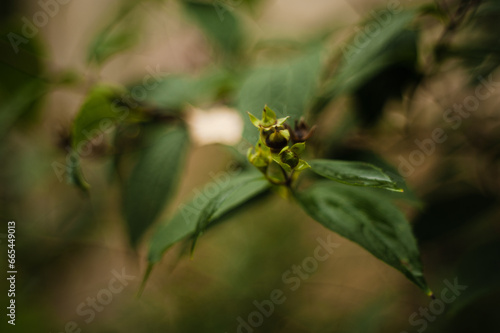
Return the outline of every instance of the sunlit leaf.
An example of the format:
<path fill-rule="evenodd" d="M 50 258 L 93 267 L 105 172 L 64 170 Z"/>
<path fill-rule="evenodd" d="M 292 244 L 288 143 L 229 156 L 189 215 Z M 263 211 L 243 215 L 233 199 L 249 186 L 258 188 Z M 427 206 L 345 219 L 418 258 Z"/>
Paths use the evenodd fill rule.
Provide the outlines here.
<path fill-rule="evenodd" d="M 400 192 L 404 191 L 397 186 L 396 182 L 392 179 L 380 169 L 370 164 L 361 162 L 340 161 L 323 159 L 307 161 L 314 172 L 326 178 L 349 185 L 375 187 Z"/>
<path fill-rule="evenodd" d="M 377 195 L 380 190 L 354 187 L 349 187 L 344 185 L 326 181 L 321 181 L 303 191 L 296 194 L 296 198 L 308 215 L 329 229 L 350 240 L 362 246 L 376 257 L 400 271 L 411 281 L 425 291 L 428 295 L 432 294 L 423 276 L 421 261 L 416 241 L 412 233 L 410 225 L 401 211 L 383 196 Z"/>

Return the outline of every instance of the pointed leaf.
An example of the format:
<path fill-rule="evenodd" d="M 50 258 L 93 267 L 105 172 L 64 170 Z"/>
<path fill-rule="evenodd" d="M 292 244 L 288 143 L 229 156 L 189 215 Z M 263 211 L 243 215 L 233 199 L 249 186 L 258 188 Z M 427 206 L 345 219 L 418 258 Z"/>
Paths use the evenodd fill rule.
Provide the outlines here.
<path fill-rule="evenodd" d="M 296 143 L 289 149 L 299 155 L 305 150 L 305 142 L 299 142 L 301 143 Z"/>
<path fill-rule="evenodd" d="M 266 105 L 265 106 L 262 113 L 262 122 L 265 126 L 269 126 L 275 124 L 277 119 L 275 112 Z"/>
<path fill-rule="evenodd" d="M 288 117 L 285 117 L 277 119 L 277 123 L 275 123 L 279 126 L 283 125 L 286 121 L 286 120 L 290 118 L 290 116 L 286 116 Z"/>
<path fill-rule="evenodd" d="M 249 116 L 250 120 L 255 127 L 259 128 L 260 126 L 261 121 L 259 119 L 249 112 L 247 112 Z"/>
<path fill-rule="evenodd" d="M 349 185 L 375 187 L 398 192 L 403 192 L 392 179 L 380 169 L 370 164 L 361 162 L 337 161 L 333 160 L 319 159 L 309 161 L 312 170 L 319 175 L 332 180 Z"/>
<path fill-rule="evenodd" d="M 428 287 L 424 278 L 417 243 L 411 231 L 411 227 L 400 210 L 384 197 L 378 194 L 379 190 L 351 187 L 322 180 L 304 191 L 297 194 L 296 198 L 308 215 L 329 229 L 350 240 L 360 245 L 378 258 L 400 271 L 411 281 L 425 291 L 428 295 L 432 294 Z"/>
<path fill-rule="evenodd" d="M 295 169 L 297 171 L 301 171 L 305 170 L 309 168 L 311 168 L 311 166 L 304 160 L 300 159 L 298 164 Z"/>

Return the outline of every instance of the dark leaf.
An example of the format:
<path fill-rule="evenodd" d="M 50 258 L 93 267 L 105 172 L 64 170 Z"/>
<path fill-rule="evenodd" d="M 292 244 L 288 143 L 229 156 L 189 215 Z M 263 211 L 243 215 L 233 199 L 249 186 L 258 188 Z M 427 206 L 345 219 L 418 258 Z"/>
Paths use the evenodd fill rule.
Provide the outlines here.
<path fill-rule="evenodd" d="M 188 134 L 185 128 L 177 127 L 155 127 L 147 131 L 145 142 L 146 146 L 139 154 L 137 163 L 125 185 L 123 196 L 123 212 L 128 225 L 131 243 L 135 246 L 138 240 L 143 233 L 155 220 L 161 212 L 173 194 L 177 186 L 188 148 Z"/>
<path fill-rule="evenodd" d="M 325 181 L 321 181 L 296 195 L 298 201 L 308 215 L 329 229 L 360 245 L 378 258 L 400 271 L 411 281 L 425 291 L 428 295 L 432 294 L 424 279 L 417 243 L 411 232 L 411 227 L 401 211 L 383 196 L 378 195 L 378 191 L 364 188 L 348 187 L 343 185 Z"/>
<path fill-rule="evenodd" d="M 342 46 L 342 59 L 330 82 L 325 86 L 325 91 L 322 95 L 315 103 L 311 111 L 313 114 L 318 113 L 334 98 L 340 95 L 351 93 L 355 91 L 371 78 L 388 66 L 398 61 L 401 57 L 412 56 L 413 50 L 403 46 L 397 49 L 397 52 L 387 51 L 387 47 L 397 39 L 405 30 L 413 20 L 418 13 L 416 10 L 406 10 L 390 16 L 390 21 L 385 24 L 380 24 L 375 20 L 369 21 L 363 26 L 367 27 L 370 23 L 379 27 L 376 34 L 367 35 L 368 28 L 359 30 L 358 35 L 355 35 L 351 42 Z"/>

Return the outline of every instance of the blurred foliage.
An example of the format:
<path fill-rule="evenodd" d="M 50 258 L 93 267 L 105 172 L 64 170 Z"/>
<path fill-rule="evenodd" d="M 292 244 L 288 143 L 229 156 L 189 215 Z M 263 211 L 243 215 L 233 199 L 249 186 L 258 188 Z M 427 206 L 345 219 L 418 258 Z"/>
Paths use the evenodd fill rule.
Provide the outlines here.
<path fill-rule="evenodd" d="M 125 217 L 128 223 L 132 245 L 136 244 L 138 239 L 147 228 L 152 224 L 174 192 L 179 179 L 186 153 L 186 148 L 189 144 L 186 129 L 181 127 L 161 128 L 150 128 L 145 130 L 144 146 L 137 158 L 137 162 L 123 190 L 123 208 Z"/>
<path fill-rule="evenodd" d="M 421 288 L 439 299 L 446 281 L 457 280 L 468 288 L 426 326 L 426 332 L 495 331 L 499 273 L 500 117 L 494 91 L 500 58 L 499 36 L 500 0 L 454 0 L 401 4 L 393 14 L 386 3 L 362 13 L 357 25 L 341 25 L 342 11 L 321 27 L 304 28 L 305 35 L 278 38 L 258 27 L 271 2 L 260 0 L 181 0 L 117 1 L 103 12 L 89 14 L 82 59 L 60 65 L 51 25 L 68 13 L 68 6 L 57 3 L 59 14 L 47 15 L 48 26 L 36 27 L 33 15 L 44 10 L 35 4 L 7 0 L 0 5 L 0 139 L 0 216 L 3 221 L 17 220 L 17 331 L 63 331 L 68 322 L 74 319 L 85 332 L 232 332 L 258 308 L 254 303 L 269 299 L 272 289 L 285 289 L 286 300 L 254 332 L 374 332 L 418 331 L 410 316 L 434 303 L 394 272 L 371 258 L 370 253 L 396 269 Z M 250 167 L 242 152 L 262 136 L 248 119 L 247 112 L 257 114 L 266 105 L 292 124 L 302 118 L 317 128 L 303 156 L 315 172 L 304 172 L 290 193 L 272 184 Z M 144 73 L 130 72 L 118 56 L 143 52 L 153 12 L 181 28 L 159 33 L 180 34 L 180 40 L 196 33 L 196 48 L 184 50 L 208 58 L 180 71 L 159 74 L 146 86 Z M 229 147 L 198 145 L 189 121 L 193 108 L 203 112 L 223 106 L 234 109 L 244 120 L 241 144 Z M 125 267 L 137 278 L 89 326 L 74 312 L 78 304 L 107 286 L 113 269 Z M 332 230 L 343 244 L 338 254 L 301 282 L 300 290 L 290 293 L 282 275 L 313 253 L 316 237 L 325 238 Z M 484 87 L 485 79 L 492 97 L 481 101 L 477 110 L 461 117 L 457 128 L 442 114 Z M 430 137 L 435 128 L 444 129 L 447 139 L 428 155 L 415 142 Z M 418 150 L 426 160 L 410 175 L 399 175 L 400 156 L 411 160 Z M 228 159 L 236 168 L 220 171 L 225 177 L 213 176 Z M 125 73 L 122 80 L 109 79 L 112 70 Z M 168 63 L 174 51 L 166 47 L 161 56 Z M 4 228 L 0 233 L 0 247 L 5 248 Z M 139 287 L 143 272 L 150 281 Z M 193 261 L 182 260 L 190 249 Z M 141 288 L 142 299 L 132 297 Z M 205 195 L 217 187 L 217 195 Z M 307 215 L 323 225 L 312 224 Z M 5 278 L 0 289 L 8 289 Z"/>
<path fill-rule="evenodd" d="M 222 49 L 224 53 L 231 57 L 237 57 L 241 51 L 245 40 L 241 26 L 237 16 L 232 12 L 225 9 L 218 12 L 213 2 L 205 2 L 186 0 L 182 2 L 187 13 L 200 27 L 204 31 L 208 37 L 214 41 L 216 45 Z"/>

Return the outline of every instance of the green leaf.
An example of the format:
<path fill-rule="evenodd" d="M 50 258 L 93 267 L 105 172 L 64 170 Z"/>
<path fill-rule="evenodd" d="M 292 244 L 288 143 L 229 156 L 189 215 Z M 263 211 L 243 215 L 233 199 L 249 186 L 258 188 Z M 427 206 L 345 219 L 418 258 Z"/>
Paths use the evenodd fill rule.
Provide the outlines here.
<path fill-rule="evenodd" d="M 106 134 L 120 118 L 121 115 L 112 108 L 112 100 L 117 94 L 117 90 L 111 87 L 103 85 L 98 85 L 91 90 L 76 116 L 73 122 L 71 130 L 71 146 L 73 150 L 73 162 L 67 167 L 68 175 L 68 183 L 75 185 L 85 192 L 89 190 L 89 185 L 85 178 L 81 169 L 79 158 L 80 151 L 93 139 Z"/>
<path fill-rule="evenodd" d="M 305 161 L 306 160 L 300 159 L 298 164 L 295 169 L 298 172 L 300 172 L 312 167 Z"/>
<path fill-rule="evenodd" d="M 193 255 L 194 249 L 197 241 L 199 237 L 208 226 L 212 220 L 214 215 L 221 207 L 231 194 L 244 184 L 238 184 L 230 187 L 227 190 L 221 191 L 213 198 L 209 202 L 203 209 L 200 214 L 198 220 L 193 238 L 191 250 L 191 256 Z"/>
<path fill-rule="evenodd" d="M 301 155 L 305 149 L 305 142 L 298 142 L 300 143 L 296 143 L 289 149 L 294 152 L 298 155 Z"/>
<path fill-rule="evenodd" d="M 287 173 L 290 173 L 292 171 L 291 167 L 287 164 L 281 161 L 281 159 L 279 155 L 277 154 L 272 154 L 272 158 L 274 162 L 281 166 Z"/>
<path fill-rule="evenodd" d="M 298 120 L 305 112 L 317 88 L 320 74 L 320 53 L 321 49 L 319 47 L 314 50 L 300 57 L 287 62 L 271 65 L 261 67 L 249 73 L 243 82 L 238 95 L 237 103 L 237 107 L 243 117 L 245 125 L 243 134 L 244 138 L 250 142 L 256 142 L 259 134 L 247 118 L 246 112 L 257 113 L 267 104 L 279 117 L 291 116 L 291 120 Z"/>
<path fill-rule="evenodd" d="M 356 48 L 354 53 L 347 53 L 337 75 L 335 76 L 333 90 L 334 94 L 339 94 L 352 91 L 362 83 L 392 61 L 392 59 L 387 59 L 384 55 L 384 48 L 393 40 L 398 37 L 413 20 L 418 12 L 415 10 L 406 10 L 391 16 L 391 21 L 387 24 L 383 25 L 378 34 L 370 38 L 366 46 L 359 48 L 354 41 L 358 40 L 355 38 L 351 46 Z M 374 22 L 368 22 L 367 25 Z"/>
<path fill-rule="evenodd" d="M 134 11 L 139 2 L 127 1 L 123 1 L 122 6 L 111 21 L 111 22 L 101 29 L 93 39 L 90 44 L 87 53 L 87 62 L 91 63 L 94 59 L 99 65 L 103 63 L 111 57 L 134 46 L 139 39 L 140 36 L 141 18 L 136 15 Z"/>
<path fill-rule="evenodd" d="M 380 169 L 370 164 L 362 162 L 336 161 L 335 160 L 320 159 L 316 160 L 312 160 L 308 162 L 312 170 L 319 175 L 332 180 L 349 185 L 360 186 L 375 187 L 393 191 L 402 192 L 403 190 L 397 186 L 396 182 L 392 179 Z"/>
<path fill-rule="evenodd" d="M 262 123 L 267 126 L 271 125 L 276 123 L 277 119 L 275 112 L 270 108 L 266 105 L 265 104 L 262 114 Z"/>
<path fill-rule="evenodd" d="M 387 59 L 386 66 L 360 84 L 353 93 L 354 101 L 354 105 L 358 121 L 364 126 L 373 126 L 383 116 L 386 104 L 391 100 L 401 100 L 408 88 L 413 87 L 419 83 L 422 74 L 418 71 L 418 60 L 419 56 L 417 47 L 418 43 L 419 35 L 418 31 L 404 30 L 384 48 L 383 53 L 376 58 L 378 59 L 383 58 Z"/>
<path fill-rule="evenodd" d="M 40 81 L 33 80 L 4 99 L 0 107 L 0 135 L 5 135 L 8 131 L 25 112 L 39 99 L 46 93 L 46 88 Z"/>
<path fill-rule="evenodd" d="M 185 9 L 189 16 L 192 17 L 208 37 L 216 43 L 228 54 L 235 55 L 241 50 L 243 40 L 244 40 L 240 22 L 233 12 L 227 11 L 222 12 L 218 9 L 217 5 L 211 2 L 183 1 Z"/>
<path fill-rule="evenodd" d="M 401 211 L 389 201 L 379 195 L 378 190 L 351 187 L 326 181 L 320 181 L 302 192 L 296 193 L 296 198 L 308 215 L 329 229 L 365 248 L 376 257 L 400 271 L 411 281 L 423 290 L 429 295 L 432 295 L 423 276 L 421 261 L 416 241 L 412 233 L 410 225 Z"/>
<path fill-rule="evenodd" d="M 185 128 L 175 127 L 153 126 L 146 134 L 146 146 L 140 153 L 137 163 L 125 185 L 123 196 L 123 212 L 128 225 L 131 243 L 135 246 L 138 240 L 145 230 L 153 223 L 175 191 L 180 178 L 180 174 L 188 148 L 188 134 Z"/>
<path fill-rule="evenodd" d="M 128 49 L 135 45 L 138 38 L 138 29 L 132 25 L 127 25 L 123 24 L 119 27 L 115 28 L 109 32 L 101 32 L 93 41 L 89 48 L 88 61 L 89 62 L 95 59 L 98 64 L 102 64 L 106 60 L 112 56 Z"/>
<path fill-rule="evenodd" d="M 82 171 L 80 160 L 78 157 L 73 157 L 74 161 L 66 166 L 67 178 L 67 183 L 75 186 L 81 190 L 86 194 L 88 194 L 88 190 L 90 189 L 90 185 L 85 178 Z"/>
<path fill-rule="evenodd" d="M 232 193 L 224 198 L 223 202 L 216 205 L 219 207 L 209 214 L 209 221 L 200 221 L 200 216 L 204 210 L 217 196 L 209 195 L 213 190 L 202 191 L 187 204 L 180 206 L 176 214 L 170 219 L 161 224 L 153 235 L 150 245 L 148 257 L 150 264 L 154 264 L 160 260 L 164 252 L 170 247 L 176 243 L 189 236 L 194 234 L 199 223 L 211 224 L 222 219 L 226 214 L 242 205 L 257 195 L 262 193 L 270 188 L 270 183 L 261 175 L 254 172 L 246 172 L 225 182 L 213 183 L 207 185 L 206 189 L 211 188 L 217 188 L 219 193 L 232 191 Z"/>
<path fill-rule="evenodd" d="M 261 123 L 261 120 L 260 120 L 254 116 L 254 115 L 249 112 L 246 113 L 250 116 L 249 117 L 251 122 L 255 127 L 259 128 Z"/>
<path fill-rule="evenodd" d="M 24 41 L 23 33 L 25 26 L 21 20 L 4 20 L 0 26 L 0 51 L 2 56 L 0 64 L 0 98 L 4 98 L 17 91 L 34 80 L 46 81 L 48 76 L 44 75 L 45 70 L 44 65 L 48 56 L 44 46 L 45 46 L 39 35 L 30 37 L 28 42 Z"/>
<path fill-rule="evenodd" d="M 23 22 L 11 22 L 11 25 L 7 20 L 0 25 L 0 52 L 1 56 L 0 67 L 0 99 L 2 102 L 0 106 L 0 135 L 6 134 L 8 130 L 14 126 L 35 123 L 38 117 L 43 98 L 51 87 L 46 77 L 44 67 L 46 56 L 41 42 L 37 36 L 30 38 L 28 42 L 24 39 L 21 28 L 22 24 L 14 24 Z"/>
<path fill-rule="evenodd" d="M 230 86 L 232 85 L 231 79 L 231 74 L 223 70 L 216 69 L 208 71 L 197 77 L 184 75 L 168 75 L 157 78 L 158 84 L 152 89 L 147 89 L 147 97 L 145 101 L 147 103 L 169 111 L 182 111 L 187 104 L 198 105 L 207 102 L 212 102 Z M 134 89 L 133 85 L 130 89 Z"/>
<path fill-rule="evenodd" d="M 79 145 L 89 142 L 93 135 L 97 134 L 101 135 L 110 129 L 108 126 L 113 124 L 120 119 L 121 114 L 112 108 L 112 99 L 119 95 L 118 94 L 117 90 L 111 87 L 103 85 L 100 85 L 93 88 L 89 93 L 74 120 L 72 126 L 72 147 L 77 149 Z"/>
<path fill-rule="evenodd" d="M 386 24 L 380 25 L 376 20 L 368 21 L 364 26 L 366 27 L 371 24 L 380 27 L 377 34 L 367 35 L 369 29 L 365 28 L 360 28 L 350 43 L 341 46 L 342 52 L 342 59 L 339 66 L 326 86 L 325 91 L 312 108 L 312 114 L 317 113 L 322 110 L 328 102 L 339 95 L 352 93 L 368 80 L 388 66 L 399 60 L 401 56 L 406 57 L 404 53 L 409 50 L 402 49 L 398 50 L 400 52 L 387 52 L 388 45 L 400 36 L 410 24 L 419 12 L 413 9 L 396 13 L 390 16 L 390 21 Z"/>

